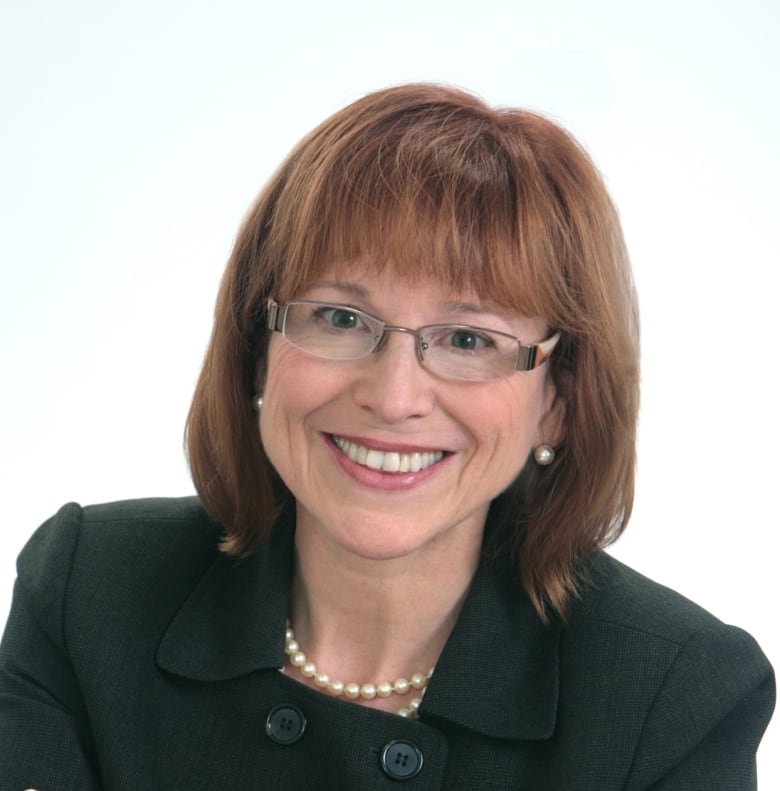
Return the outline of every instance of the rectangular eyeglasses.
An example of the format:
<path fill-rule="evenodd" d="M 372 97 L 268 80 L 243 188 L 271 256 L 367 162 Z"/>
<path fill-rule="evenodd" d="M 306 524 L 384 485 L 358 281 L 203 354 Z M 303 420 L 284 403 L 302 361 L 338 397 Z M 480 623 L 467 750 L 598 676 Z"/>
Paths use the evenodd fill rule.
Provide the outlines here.
<path fill-rule="evenodd" d="M 447 378 L 469 381 L 488 381 L 506 378 L 519 371 L 529 371 L 544 363 L 551 355 L 560 337 L 559 331 L 538 344 L 526 345 L 513 336 L 493 330 L 460 324 L 433 324 L 414 329 L 386 324 L 382 319 L 358 309 L 338 304 L 303 300 L 294 300 L 282 305 L 270 298 L 267 303 L 269 328 L 281 333 L 288 343 L 305 352 L 322 358 L 336 360 L 356 360 L 367 357 L 381 349 L 389 332 L 406 333 L 415 338 L 417 355 L 421 365 L 431 372 Z"/>

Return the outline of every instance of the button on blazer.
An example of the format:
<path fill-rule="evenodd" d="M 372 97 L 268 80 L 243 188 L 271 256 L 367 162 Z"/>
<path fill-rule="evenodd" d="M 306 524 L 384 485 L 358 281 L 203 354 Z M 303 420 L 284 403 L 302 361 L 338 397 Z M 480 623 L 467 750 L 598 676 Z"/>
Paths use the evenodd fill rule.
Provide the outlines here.
<path fill-rule="evenodd" d="M 311 689 L 282 673 L 287 597 L 293 561 L 293 518 L 281 518 L 263 549 L 241 561 L 218 552 L 219 530 L 194 498 L 124 502 L 85 508 L 69 504 L 38 530 L 20 555 L 12 609 L 0 647 L 0 791 L 185 790 L 406 789 L 576 791 L 736 791 L 755 788 L 755 751 L 774 706 L 774 678 L 770 665 L 751 637 L 601 553 L 590 559 L 589 582 L 567 621 L 543 624 L 517 584 L 493 570 L 480 568 L 431 679 L 416 721 L 371 709 Z"/>

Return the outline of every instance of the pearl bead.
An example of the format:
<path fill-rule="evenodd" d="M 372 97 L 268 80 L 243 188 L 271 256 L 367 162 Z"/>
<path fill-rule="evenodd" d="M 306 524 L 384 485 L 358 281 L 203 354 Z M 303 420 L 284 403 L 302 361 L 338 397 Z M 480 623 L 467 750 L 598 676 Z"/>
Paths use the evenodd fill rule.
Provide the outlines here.
<path fill-rule="evenodd" d="M 367 683 L 360 686 L 360 696 L 365 699 L 369 700 L 375 698 L 377 694 L 377 687 L 373 684 Z"/>
<path fill-rule="evenodd" d="M 317 672 L 316 665 L 312 662 L 307 662 L 300 668 L 301 672 L 304 676 L 309 678 L 314 677 Z"/>
<path fill-rule="evenodd" d="M 344 682 L 340 680 L 331 680 L 328 686 L 330 691 L 335 695 L 340 695 L 344 692 L 345 686 Z"/>
<path fill-rule="evenodd" d="M 300 651 L 295 651 L 297 652 L 291 654 L 290 659 L 291 664 L 296 667 L 302 667 L 306 662 L 306 657 L 304 653 Z"/>
<path fill-rule="evenodd" d="M 404 678 L 399 678 L 394 681 L 393 687 L 396 693 L 400 695 L 406 694 L 409 691 L 410 685 L 409 681 Z"/>
<path fill-rule="evenodd" d="M 356 683 L 352 682 L 345 685 L 344 692 L 345 696 L 351 699 L 357 699 L 360 694 L 360 686 Z"/>
<path fill-rule="evenodd" d="M 317 686 L 323 688 L 328 686 L 330 681 L 330 677 L 327 673 L 317 672 L 314 677 L 315 682 Z"/>
<path fill-rule="evenodd" d="M 427 683 L 427 678 L 422 674 L 414 674 L 410 680 L 411 686 L 418 690 L 424 688 Z"/>
<path fill-rule="evenodd" d="M 299 644 L 293 639 L 291 639 L 286 642 L 285 651 L 289 656 L 300 651 Z"/>
<path fill-rule="evenodd" d="M 386 698 L 390 696 L 393 692 L 393 686 L 388 682 L 380 682 L 376 687 L 377 694 L 379 697 Z"/>

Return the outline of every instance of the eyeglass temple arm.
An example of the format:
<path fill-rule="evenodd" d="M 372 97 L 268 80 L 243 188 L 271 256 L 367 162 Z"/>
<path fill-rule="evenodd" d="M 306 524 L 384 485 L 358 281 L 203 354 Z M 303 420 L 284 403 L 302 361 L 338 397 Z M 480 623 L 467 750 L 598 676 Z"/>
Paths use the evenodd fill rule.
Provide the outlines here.
<path fill-rule="evenodd" d="M 268 298 L 266 305 L 268 313 L 268 327 L 273 331 L 277 331 L 281 332 L 283 328 L 281 324 L 281 321 L 283 313 L 280 309 L 279 304 L 275 302 L 272 298 Z M 279 324 L 277 327 L 277 320 Z"/>
<path fill-rule="evenodd" d="M 533 346 L 527 346 L 519 345 L 517 359 L 515 367 L 517 371 L 529 371 L 539 366 L 549 358 L 560 339 L 561 334 L 559 330 L 549 338 Z"/>

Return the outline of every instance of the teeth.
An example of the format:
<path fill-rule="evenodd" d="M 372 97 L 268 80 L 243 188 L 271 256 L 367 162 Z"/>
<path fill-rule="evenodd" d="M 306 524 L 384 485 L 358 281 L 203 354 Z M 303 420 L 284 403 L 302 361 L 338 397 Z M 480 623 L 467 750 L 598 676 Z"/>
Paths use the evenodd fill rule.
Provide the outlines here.
<path fill-rule="evenodd" d="M 391 451 L 386 452 L 365 447 L 333 435 L 334 442 L 352 461 L 375 470 L 380 470 L 386 472 L 416 472 L 426 468 L 439 461 L 444 456 L 443 451 L 433 451 L 406 453 Z"/>
<path fill-rule="evenodd" d="M 365 462 L 365 466 L 378 470 L 382 468 L 383 464 L 384 453 L 373 449 L 368 451 Z"/>

